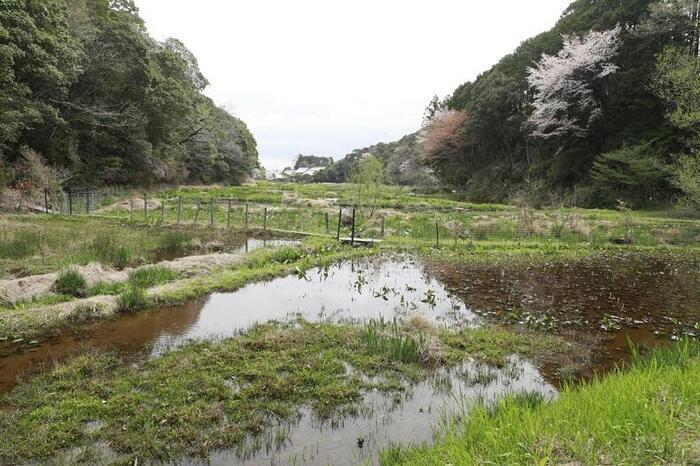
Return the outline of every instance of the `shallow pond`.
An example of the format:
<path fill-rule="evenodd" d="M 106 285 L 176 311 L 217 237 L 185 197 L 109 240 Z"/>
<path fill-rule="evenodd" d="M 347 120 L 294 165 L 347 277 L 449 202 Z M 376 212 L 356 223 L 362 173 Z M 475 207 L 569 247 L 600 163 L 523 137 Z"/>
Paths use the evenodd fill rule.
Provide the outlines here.
<path fill-rule="evenodd" d="M 292 275 L 265 282 L 250 284 L 233 293 L 215 293 L 205 300 L 192 302 L 185 305 L 135 313 L 113 320 L 82 326 L 74 331 L 67 330 L 58 335 L 30 342 L 0 344 L 0 391 L 6 391 L 16 384 L 16 376 L 26 369 L 41 367 L 43 363 L 59 360 L 81 349 L 92 348 L 102 349 L 117 348 L 128 354 L 140 354 L 147 346 L 152 356 L 194 339 L 209 339 L 233 336 L 255 324 L 301 316 L 308 320 L 364 320 L 383 318 L 389 320 L 415 313 L 419 313 L 443 325 L 465 325 L 474 321 L 474 314 L 467 310 L 459 299 L 453 298 L 438 281 L 427 274 L 422 264 L 409 259 L 391 260 L 375 258 L 310 270 L 304 276 Z"/>
<path fill-rule="evenodd" d="M 278 426 L 280 434 L 256 439 L 244 448 L 213 454 L 205 464 L 196 460 L 186 461 L 185 464 L 225 465 L 230 464 L 320 464 L 351 465 L 376 463 L 381 449 L 396 443 L 425 443 L 434 440 L 434 428 L 451 419 L 458 419 L 468 411 L 470 403 L 479 402 L 491 403 L 509 393 L 522 393 L 539 394 L 545 401 L 557 397 L 557 390 L 544 380 L 536 368 L 528 362 L 512 357 L 506 366 L 501 369 L 473 362 L 451 369 L 441 369 L 424 381 L 410 387 L 406 393 L 391 396 L 377 392 L 367 394 L 361 407 L 356 414 L 334 421 L 322 421 L 314 417 L 309 410 L 303 410 L 299 419 L 294 424 Z"/>
<path fill-rule="evenodd" d="M 636 252 L 625 254 L 606 254 L 572 262 L 557 261 L 515 266 L 453 266 L 442 264 L 433 264 L 429 270 L 437 277 L 476 314 L 503 322 L 522 325 L 538 330 L 557 332 L 577 332 L 602 338 L 604 342 L 595 369 L 606 369 L 628 356 L 628 338 L 636 344 L 653 345 L 685 337 L 700 337 L 700 262 L 697 257 L 680 254 L 661 256 Z"/>
<path fill-rule="evenodd" d="M 694 322 L 700 321 L 700 272 L 697 261 L 678 256 L 666 258 L 618 255 L 602 256 L 573 263 L 556 262 L 519 267 L 429 265 L 406 257 L 374 257 L 248 285 L 235 292 L 214 294 L 206 299 L 179 306 L 122 316 L 117 320 L 96 323 L 35 342 L 0 346 L 0 391 L 6 391 L 16 384 L 17 375 L 86 348 L 116 348 L 135 360 L 157 356 L 190 340 L 231 337 L 258 323 L 300 317 L 313 321 L 337 321 L 402 318 L 417 312 L 441 326 L 457 327 L 494 319 L 545 331 L 602 335 L 605 341 L 597 368 L 604 368 L 626 356 L 627 337 L 638 343 L 654 344 L 694 333 Z M 363 407 L 355 414 L 330 423 L 318 420 L 306 409 L 293 424 L 279 425 L 238 450 L 215 453 L 207 464 L 231 464 L 314 463 L 355 464 L 359 462 L 376 462 L 376 451 L 394 442 L 417 443 L 431 440 L 435 424 L 445 419 L 446 414 L 463 414 L 468 403 L 482 398 L 488 401 L 510 392 L 532 391 L 551 399 L 557 391 L 531 363 L 515 358 L 501 370 L 471 362 L 450 370 L 442 368 L 401 395 L 367 393 Z M 195 459 L 184 463 L 199 464 Z"/>

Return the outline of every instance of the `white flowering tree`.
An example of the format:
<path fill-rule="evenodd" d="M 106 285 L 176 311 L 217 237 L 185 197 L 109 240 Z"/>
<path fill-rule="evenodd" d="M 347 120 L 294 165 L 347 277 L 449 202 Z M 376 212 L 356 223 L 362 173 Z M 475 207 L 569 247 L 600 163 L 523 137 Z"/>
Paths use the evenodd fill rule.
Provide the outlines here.
<path fill-rule="evenodd" d="M 618 68 L 611 60 L 616 54 L 619 47 L 621 30 L 619 26 L 610 30 L 599 32 L 592 31 L 583 37 L 572 35 L 563 35 L 563 48 L 555 55 L 543 54 L 535 66 L 528 69 L 528 82 L 535 94 L 532 112 L 528 120 L 531 127 L 530 133 L 532 137 L 545 139 L 563 136 L 584 137 L 593 122 L 601 116 L 602 112 L 600 103 L 594 92 L 594 83 L 616 72 Z"/>

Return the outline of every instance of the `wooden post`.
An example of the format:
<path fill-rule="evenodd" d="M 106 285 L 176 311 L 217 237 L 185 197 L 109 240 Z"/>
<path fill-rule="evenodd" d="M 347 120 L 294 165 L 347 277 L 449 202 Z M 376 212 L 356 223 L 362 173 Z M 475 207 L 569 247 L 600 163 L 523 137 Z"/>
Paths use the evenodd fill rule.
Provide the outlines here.
<path fill-rule="evenodd" d="M 194 220 L 194 225 L 197 225 L 198 221 L 200 207 L 200 203 L 197 201 L 194 203 L 196 204 L 196 208 Z"/>
<path fill-rule="evenodd" d="M 49 213 L 48 196 L 48 190 L 46 187 L 44 190 L 45 209 L 47 214 Z"/>
<path fill-rule="evenodd" d="M 162 199 L 161 202 L 161 211 L 160 224 L 166 223 L 165 222 L 165 199 Z"/>
<path fill-rule="evenodd" d="M 354 246 L 355 232 L 355 217 L 356 209 L 357 208 L 353 207 L 352 212 L 352 222 L 351 241 L 351 246 Z"/>
<path fill-rule="evenodd" d="M 329 220 L 329 216 L 328 212 L 326 212 L 324 213 L 325 221 L 325 226 L 326 234 L 329 234 L 330 229 Z"/>
<path fill-rule="evenodd" d="M 213 226 L 214 224 L 214 197 L 210 198 L 210 226 Z"/>
<path fill-rule="evenodd" d="M 435 223 L 436 239 L 436 247 L 439 247 L 439 235 L 438 222 Z"/>
<path fill-rule="evenodd" d="M 178 197 L 177 214 L 177 224 L 180 224 L 181 220 L 181 215 L 182 201 L 182 197 L 180 196 Z"/>
<path fill-rule="evenodd" d="M 130 203 L 130 221 L 133 222 L 134 220 L 134 199 L 132 196 Z"/>
<path fill-rule="evenodd" d="M 88 191 L 85 192 L 86 206 L 86 213 L 90 214 L 90 192 Z"/>
<path fill-rule="evenodd" d="M 267 216 L 268 210 L 266 206 L 264 209 L 264 231 L 267 231 Z"/>
<path fill-rule="evenodd" d="M 228 205 L 227 212 L 227 228 L 230 229 L 231 227 L 231 216 L 232 204 L 232 200 L 229 198 L 227 201 Z"/>
<path fill-rule="evenodd" d="M 381 218 L 381 237 L 383 238 L 385 235 L 385 218 L 383 215 Z"/>
<path fill-rule="evenodd" d="M 342 208 L 340 208 L 339 212 L 337 230 L 337 241 L 341 240 L 340 239 L 340 234 L 342 218 Z"/>
<path fill-rule="evenodd" d="M 70 188 L 68 191 L 69 209 L 69 215 L 73 215 L 73 210 L 72 195 L 72 191 Z"/>
<path fill-rule="evenodd" d="M 249 206 L 247 201 L 245 204 L 245 230 L 248 231 L 249 221 Z"/>
<path fill-rule="evenodd" d="M 148 221 L 148 209 L 147 198 L 147 194 L 148 193 L 144 192 L 144 221 L 147 225 Z"/>

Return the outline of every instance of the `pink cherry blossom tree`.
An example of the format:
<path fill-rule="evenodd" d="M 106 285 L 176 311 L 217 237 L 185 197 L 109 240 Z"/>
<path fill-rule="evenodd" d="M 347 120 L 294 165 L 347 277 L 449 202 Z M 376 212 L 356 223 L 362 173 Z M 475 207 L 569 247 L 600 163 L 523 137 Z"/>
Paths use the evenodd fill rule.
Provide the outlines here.
<path fill-rule="evenodd" d="M 594 92 L 594 83 L 616 72 L 618 68 L 611 60 L 617 53 L 619 47 L 621 30 L 619 26 L 609 30 L 600 32 L 592 31 L 584 36 L 563 35 L 563 48 L 555 55 L 543 54 L 535 66 L 528 69 L 528 82 L 535 94 L 532 112 L 528 120 L 531 137 L 546 139 L 563 136 L 584 137 L 593 122 L 601 116 L 602 112 L 600 103 Z"/>

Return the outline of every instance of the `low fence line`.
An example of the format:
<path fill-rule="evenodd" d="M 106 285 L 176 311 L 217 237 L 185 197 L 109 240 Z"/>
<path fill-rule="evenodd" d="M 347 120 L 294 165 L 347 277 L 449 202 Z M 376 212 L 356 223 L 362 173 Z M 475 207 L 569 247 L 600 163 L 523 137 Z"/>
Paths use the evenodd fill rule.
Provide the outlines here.
<path fill-rule="evenodd" d="M 395 210 L 375 216 L 366 216 L 369 207 L 335 207 L 291 206 L 285 203 L 269 202 L 256 202 L 234 197 L 177 196 L 159 199 L 146 192 L 117 199 L 100 190 L 84 189 L 71 189 L 59 195 L 54 195 L 46 189 L 43 193 L 43 211 L 50 214 L 85 215 L 102 218 L 116 218 L 106 213 L 105 206 L 126 213 L 128 222 L 161 225 L 225 226 L 232 230 L 268 231 L 273 233 L 314 235 L 332 237 L 339 241 L 345 233 L 350 243 L 363 239 L 382 239 L 388 234 L 394 237 L 412 238 L 423 244 L 427 241 L 440 246 L 452 241 L 456 244 L 461 240 L 525 240 L 535 238 L 596 243 L 605 242 L 620 244 L 669 244 L 700 245 L 700 222 L 687 219 L 669 219 L 662 222 L 654 222 L 620 213 L 618 217 L 583 218 L 576 214 L 553 211 L 493 211 L 490 215 L 462 210 L 446 212 L 440 209 L 410 212 Z M 357 216 L 358 210 L 362 212 L 359 226 Z M 405 220 L 406 215 L 415 215 L 409 221 Z"/>

